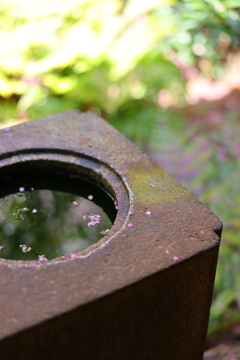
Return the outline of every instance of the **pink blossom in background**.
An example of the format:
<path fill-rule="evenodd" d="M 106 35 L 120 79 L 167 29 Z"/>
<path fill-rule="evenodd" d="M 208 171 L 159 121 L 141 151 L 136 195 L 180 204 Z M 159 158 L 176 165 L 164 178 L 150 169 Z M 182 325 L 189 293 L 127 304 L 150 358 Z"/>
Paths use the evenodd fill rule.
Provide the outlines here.
<path fill-rule="evenodd" d="M 188 103 L 193 104 L 199 102 L 200 100 L 204 100 L 209 101 L 219 100 L 227 96 L 231 90 L 228 84 L 221 81 L 213 81 L 209 82 L 208 80 L 204 79 L 199 79 L 199 80 L 189 83 L 188 87 L 188 91 L 187 98 Z"/>

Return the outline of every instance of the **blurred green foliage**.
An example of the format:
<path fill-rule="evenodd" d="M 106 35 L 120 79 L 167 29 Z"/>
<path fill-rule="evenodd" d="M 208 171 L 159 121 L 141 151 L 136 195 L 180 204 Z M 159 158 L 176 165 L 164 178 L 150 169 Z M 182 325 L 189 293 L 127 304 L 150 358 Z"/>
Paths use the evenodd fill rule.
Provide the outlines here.
<path fill-rule="evenodd" d="M 231 95 L 231 89 L 221 98 L 212 96 L 219 91 L 218 83 L 226 74 L 229 55 L 236 54 L 237 61 L 240 42 L 240 20 L 239 1 L 235 0 L 121 0 L 37 0 L 30 2 L 26 0 L 1 0 L 0 8 L 0 128 L 70 109 L 94 112 L 102 116 L 153 157 L 192 191 L 223 220 L 225 230 L 216 279 L 214 298 L 209 328 L 210 334 L 238 322 L 240 314 L 240 232 L 238 204 L 240 200 L 238 183 L 240 148 L 238 122 L 238 105 L 223 105 L 222 99 Z M 215 88 L 208 90 L 209 97 L 202 101 L 192 100 L 189 85 L 195 79 L 218 82 Z"/>

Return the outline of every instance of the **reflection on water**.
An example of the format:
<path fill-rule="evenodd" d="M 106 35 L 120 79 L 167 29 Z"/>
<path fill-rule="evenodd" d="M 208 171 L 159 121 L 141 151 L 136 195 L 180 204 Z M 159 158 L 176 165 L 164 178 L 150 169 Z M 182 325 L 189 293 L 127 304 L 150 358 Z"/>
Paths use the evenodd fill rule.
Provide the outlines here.
<path fill-rule="evenodd" d="M 37 260 L 42 261 L 55 258 L 69 254 L 74 257 L 76 252 L 80 251 L 92 244 L 96 242 L 106 234 L 112 225 L 111 221 L 102 208 L 95 204 L 93 195 L 89 194 L 88 199 L 77 195 L 61 191 L 41 189 L 36 189 L 32 187 L 25 187 L 19 183 L 18 192 L 4 197 L 0 199 L 0 258 L 20 260 Z"/>

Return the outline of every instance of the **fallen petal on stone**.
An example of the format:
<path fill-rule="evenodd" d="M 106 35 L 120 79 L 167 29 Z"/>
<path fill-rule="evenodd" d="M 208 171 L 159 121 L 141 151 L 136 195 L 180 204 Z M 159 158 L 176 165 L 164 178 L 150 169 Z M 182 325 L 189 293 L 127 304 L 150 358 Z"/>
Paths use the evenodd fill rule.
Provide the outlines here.
<path fill-rule="evenodd" d="M 46 255 L 39 255 L 38 257 L 39 261 L 43 261 L 48 260 L 45 256 Z"/>

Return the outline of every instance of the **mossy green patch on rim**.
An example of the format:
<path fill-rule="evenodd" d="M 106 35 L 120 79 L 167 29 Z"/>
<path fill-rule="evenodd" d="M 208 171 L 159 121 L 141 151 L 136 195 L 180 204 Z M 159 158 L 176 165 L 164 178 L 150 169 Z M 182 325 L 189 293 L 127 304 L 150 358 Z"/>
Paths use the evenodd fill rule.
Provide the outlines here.
<path fill-rule="evenodd" d="M 139 162 L 128 168 L 128 172 L 127 176 L 129 180 L 129 184 L 134 193 L 134 196 L 138 203 L 148 205 L 152 204 L 165 203 L 169 201 L 175 200 L 181 197 L 192 197 L 192 194 L 172 177 L 163 169 L 151 161 L 147 162 Z"/>

